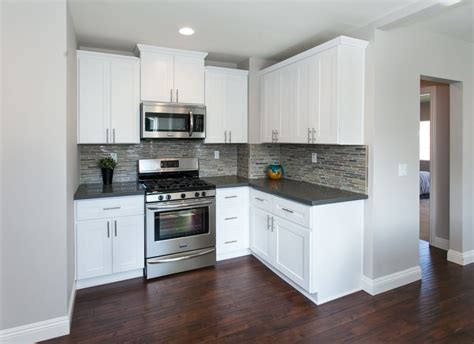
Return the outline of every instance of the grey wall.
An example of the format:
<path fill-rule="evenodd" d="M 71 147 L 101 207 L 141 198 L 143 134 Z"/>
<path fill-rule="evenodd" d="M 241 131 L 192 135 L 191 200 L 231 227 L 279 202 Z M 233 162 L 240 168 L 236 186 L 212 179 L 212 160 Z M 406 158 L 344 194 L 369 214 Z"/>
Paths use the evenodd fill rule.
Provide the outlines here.
<path fill-rule="evenodd" d="M 67 129 L 66 110 L 67 71 L 66 0 L 50 2 L 0 2 L 1 9 L 2 43 L 0 51 L 2 67 L 2 97 L 1 158 L 2 162 L 1 195 L 2 200 L 0 264 L 2 288 L 0 298 L 1 317 L 0 330 L 63 316 L 67 314 L 67 189 Z M 33 106 L 30 111 L 26 111 L 26 106 Z"/>
<path fill-rule="evenodd" d="M 80 145 L 80 177 L 81 183 L 102 183 L 100 170 L 97 165 L 97 161 L 102 157 L 112 153 L 117 153 L 118 157 L 118 165 L 114 172 L 114 182 L 127 181 L 137 181 L 137 161 L 140 159 L 148 159 L 168 157 L 195 157 L 199 158 L 200 164 L 200 172 L 201 176 L 212 176 L 233 175 L 237 175 L 237 145 L 231 144 L 223 145 L 203 144 L 201 140 L 147 140 L 135 145 Z M 214 150 L 219 151 L 220 159 L 214 159 Z"/>

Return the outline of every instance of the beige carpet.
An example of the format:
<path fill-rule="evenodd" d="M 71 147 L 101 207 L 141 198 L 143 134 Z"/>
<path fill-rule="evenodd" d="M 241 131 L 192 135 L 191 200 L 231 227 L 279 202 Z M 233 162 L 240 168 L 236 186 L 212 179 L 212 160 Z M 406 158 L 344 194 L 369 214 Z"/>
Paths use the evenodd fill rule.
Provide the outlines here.
<path fill-rule="evenodd" d="M 429 217 L 429 204 L 430 200 L 428 199 L 421 199 L 420 202 L 420 240 L 424 240 L 429 242 L 429 228 L 430 224 Z"/>

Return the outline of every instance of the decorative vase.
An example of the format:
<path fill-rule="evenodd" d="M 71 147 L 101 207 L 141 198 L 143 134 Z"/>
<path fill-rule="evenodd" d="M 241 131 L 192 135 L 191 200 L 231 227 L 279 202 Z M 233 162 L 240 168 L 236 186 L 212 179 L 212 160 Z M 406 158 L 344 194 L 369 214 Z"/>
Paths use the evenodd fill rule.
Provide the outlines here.
<path fill-rule="evenodd" d="M 112 184 L 113 176 L 113 174 L 114 170 L 112 169 L 107 168 L 103 168 L 101 169 L 103 182 L 104 185 L 108 185 Z"/>
<path fill-rule="evenodd" d="M 267 171 L 267 176 L 271 179 L 277 180 L 281 179 L 284 173 L 283 166 L 280 164 L 275 163 L 269 165 Z"/>

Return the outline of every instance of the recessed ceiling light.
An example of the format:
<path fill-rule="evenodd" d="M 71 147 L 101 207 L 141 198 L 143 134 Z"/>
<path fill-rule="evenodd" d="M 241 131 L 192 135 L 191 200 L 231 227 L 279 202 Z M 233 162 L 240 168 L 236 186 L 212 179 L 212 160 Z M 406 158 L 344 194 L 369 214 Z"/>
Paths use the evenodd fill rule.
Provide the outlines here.
<path fill-rule="evenodd" d="M 193 35 L 195 32 L 192 28 L 188 27 L 184 27 L 180 29 L 179 28 L 179 32 L 180 34 L 190 36 L 188 35 Z"/>

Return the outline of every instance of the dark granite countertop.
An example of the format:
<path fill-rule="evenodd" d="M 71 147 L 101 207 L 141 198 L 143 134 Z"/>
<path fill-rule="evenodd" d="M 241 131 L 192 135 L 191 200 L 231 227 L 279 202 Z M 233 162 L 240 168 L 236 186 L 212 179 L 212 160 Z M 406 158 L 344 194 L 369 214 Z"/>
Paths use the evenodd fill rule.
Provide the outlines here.
<path fill-rule="evenodd" d="M 243 186 L 251 186 L 257 190 L 285 198 L 311 206 L 367 199 L 367 195 L 314 184 L 286 179 L 276 180 L 271 180 L 266 178 L 258 179 L 248 179 L 236 176 L 226 176 L 224 177 L 211 177 L 201 178 L 217 186 L 215 188 L 221 188 Z"/>
<path fill-rule="evenodd" d="M 74 200 L 79 200 L 99 198 L 110 197 L 128 196 L 135 195 L 144 195 L 145 191 L 143 187 L 139 184 L 135 182 L 122 182 L 118 183 L 114 183 L 110 185 L 96 184 L 81 184 L 78 188 L 74 195 Z"/>

